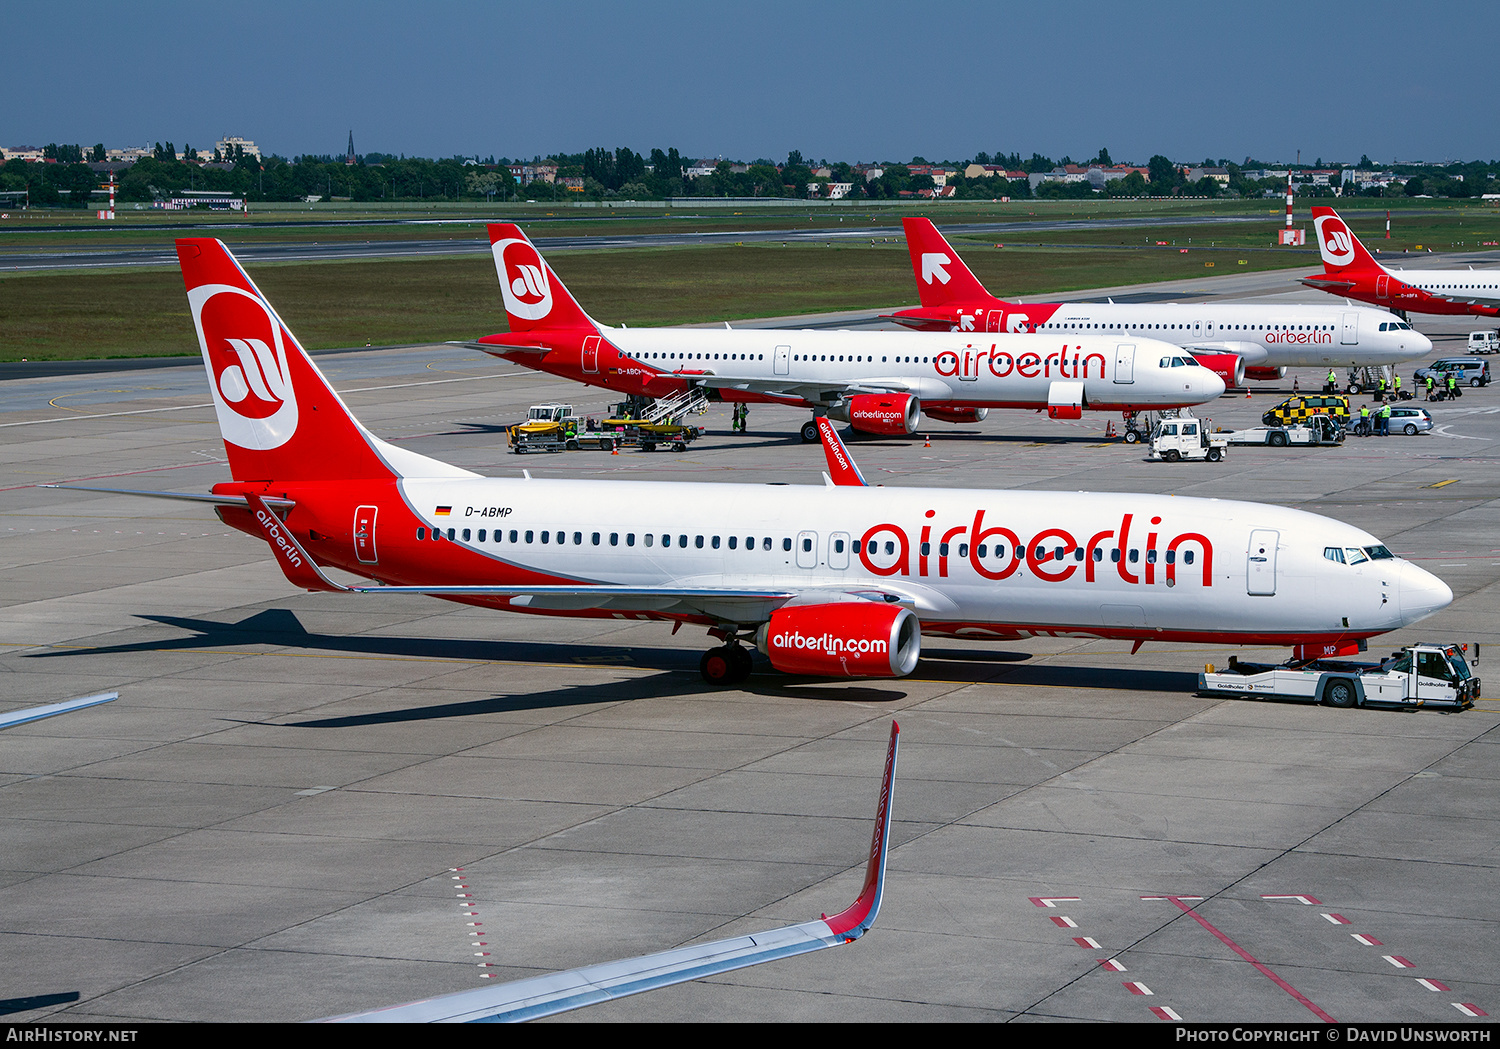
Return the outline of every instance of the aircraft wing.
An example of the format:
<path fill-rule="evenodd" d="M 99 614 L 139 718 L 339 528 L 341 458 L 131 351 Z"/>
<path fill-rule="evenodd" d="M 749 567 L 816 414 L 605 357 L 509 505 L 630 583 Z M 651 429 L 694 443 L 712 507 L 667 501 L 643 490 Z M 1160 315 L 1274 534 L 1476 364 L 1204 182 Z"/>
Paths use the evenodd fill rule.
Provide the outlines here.
<path fill-rule="evenodd" d="M 50 704 L 10 711 L 0 716 L 0 729 L 10 728 L 77 710 L 110 702 L 118 698 L 118 692 L 109 692 Z"/>
<path fill-rule="evenodd" d="M 850 396 L 859 394 L 920 393 L 920 383 L 896 378 L 884 379 L 877 378 L 843 383 L 834 381 L 818 382 L 794 378 L 751 378 L 705 374 L 681 376 L 694 384 L 717 389 L 737 390 L 780 397 L 801 399 L 805 402 L 835 404 Z"/>
<path fill-rule="evenodd" d="M 794 925 L 498 985 L 425 999 L 391 1007 L 331 1018 L 325 1022 L 515 1022 L 533 1019 L 650 990 L 852 942 L 869 930 L 877 917 L 883 893 L 889 842 L 888 836 L 899 735 L 899 725 L 893 722 L 863 888 L 855 902 L 840 914 Z"/>

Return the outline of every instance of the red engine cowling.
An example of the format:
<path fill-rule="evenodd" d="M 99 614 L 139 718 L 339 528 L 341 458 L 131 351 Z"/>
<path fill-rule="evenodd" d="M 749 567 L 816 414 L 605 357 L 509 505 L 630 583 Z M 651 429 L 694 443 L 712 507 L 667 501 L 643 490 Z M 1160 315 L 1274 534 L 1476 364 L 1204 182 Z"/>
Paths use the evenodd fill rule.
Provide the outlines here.
<path fill-rule="evenodd" d="M 919 398 L 912 394 L 863 394 L 850 397 L 841 410 L 830 410 L 829 415 L 847 422 L 857 431 L 886 436 L 900 436 L 915 432 L 921 408 Z"/>
<path fill-rule="evenodd" d="M 959 424 L 976 423 L 984 420 L 987 416 L 989 409 L 984 407 L 922 407 L 922 414 L 934 419 L 946 422 Z"/>
<path fill-rule="evenodd" d="M 759 629 L 756 638 L 757 646 L 777 670 L 787 673 L 834 677 L 904 677 L 914 669 L 920 653 L 920 624 L 914 613 L 902 607 L 863 601 L 784 607 L 773 612 L 770 621 Z"/>
<path fill-rule="evenodd" d="M 1235 388 L 1242 387 L 1247 371 L 1244 364 L 1244 358 L 1235 353 L 1216 353 L 1194 352 L 1193 356 L 1199 364 L 1218 375 L 1225 383 L 1227 388 Z"/>
<path fill-rule="evenodd" d="M 1245 369 L 1245 378 L 1260 381 L 1273 381 L 1284 378 L 1287 370 L 1285 366 L 1279 367 L 1251 367 Z"/>

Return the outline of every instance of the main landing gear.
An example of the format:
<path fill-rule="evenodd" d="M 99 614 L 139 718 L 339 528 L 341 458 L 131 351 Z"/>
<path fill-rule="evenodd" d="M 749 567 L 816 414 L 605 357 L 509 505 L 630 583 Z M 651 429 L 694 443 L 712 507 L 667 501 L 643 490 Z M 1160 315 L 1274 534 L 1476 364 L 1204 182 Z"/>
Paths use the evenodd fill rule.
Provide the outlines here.
<path fill-rule="evenodd" d="M 821 435 L 815 418 L 803 424 L 800 429 L 800 434 L 802 442 L 807 444 L 818 443 L 821 441 Z"/>
<path fill-rule="evenodd" d="M 700 662 L 700 672 L 705 682 L 711 685 L 731 685 L 747 679 L 750 673 L 752 664 L 749 652 L 737 643 L 731 642 L 705 652 Z"/>

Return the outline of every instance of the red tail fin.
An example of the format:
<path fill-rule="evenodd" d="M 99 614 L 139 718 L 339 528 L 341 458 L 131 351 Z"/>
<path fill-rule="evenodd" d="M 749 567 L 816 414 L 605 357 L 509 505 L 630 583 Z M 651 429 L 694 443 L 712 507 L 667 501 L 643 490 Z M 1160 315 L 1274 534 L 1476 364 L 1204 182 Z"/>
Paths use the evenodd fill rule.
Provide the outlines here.
<path fill-rule="evenodd" d="M 908 217 L 902 220 L 922 306 L 929 307 L 977 301 L 999 301 L 985 289 L 929 219 Z"/>
<path fill-rule="evenodd" d="M 175 244 L 233 478 L 238 481 L 348 480 L 393 477 L 404 474 L 445 475 L 456 469 L 386 444 L 369 434 L 349 412 L 253 282 L 221 242 L 213 239 L 180 239 Z"/>
<path fill-rule="evenodd" d="M 598 325 L 585 313 L 518 226 L 506 223 L 487 226 L 511 332 L 522 332 L 538 330 L 587 328 L 597 331 Z"/>
<path fill-rule="evenodd" d="M 1324 206 L 1314 206 L 1311 210 L 1322 260 L 1328 272 L 1363 271 L 1384 271 L 1383 267 L 1374 259 L 1333 208 Z"/>

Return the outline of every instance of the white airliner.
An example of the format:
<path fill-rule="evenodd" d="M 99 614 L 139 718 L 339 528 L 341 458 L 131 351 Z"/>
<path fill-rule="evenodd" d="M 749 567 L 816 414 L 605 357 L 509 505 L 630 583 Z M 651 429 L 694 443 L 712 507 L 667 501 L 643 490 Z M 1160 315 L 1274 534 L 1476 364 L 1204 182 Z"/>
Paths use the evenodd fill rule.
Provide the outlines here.
<path fill-rule="evenodd" d="M 1500 314 L 1500 269 L 1416 270 L 1385 267 L 1373 257 L 1332 207 L 1314 206 L 1312 212 L 1324 272 L 1301 279 L 1303 284 L 1336 294 L 1375 303 L 1402 313 L 1412 312 L 1452 315 L 1472 315 L 1492 318 Z"/>
<path fill-rule="evenodd" d="M 609 328 L 588 317 L 517 225 L 496 223 L 488 228 L 511 331 L 483 338 L 470 345 L 524 366 L 629 394 L 660 397 L 697 387 L 715 390 L 724 401 L 772 402 L 804 406 L 867 433 L 893 435 L 914 433 L 920 414 L 951 423 L 980 421 L 991 407 L 1046 409 L 1052 418 L 1078 419 L 1084 410 L 1130 410 L 1194 405 L 1213 400 L 1224 392 L 1224 382 L 1189 356 L 1141 331 L 1048 337 L 1014 334 L 978 335 L 889 332 Z M 804 442 L 818 440 L 817 424 L 810 419 L 801 429 Z"/>
<path fill-rule="evenodd" d="M 1065 336 L 1148 337 L 1183 347 L 1232 386 L 1239 386 L 1245 378 L 1268 380 L 1282 377 L 1288 367 L 1384 366 L 1422 357 L 1431 352 L 1432 342 L 1389 311 L 1362 306 L 1234 303 L 1013 303 L 996 298 L 987 291 L 929 219 L 909 217 L 903 221 L 922 306 L 894 313 L 888 318 L 918 330 L 1027 331 Z"/>
<path fill-rule="evenodd" d="M 180 262 L 234 481 L 216 484 L 212 495 L 158 494 L 213 503 L 224 522 L 267 541 L 287 578 L 300 588 L 370 594 L 426 594 L 507 611 L 701 624 L 723 644 L 705 654 L 700 669 L 709 682 L 733 682 L 750 672 L 749 639 L 781 672 L 829 676 L 905 676 L 918 662 L 921 634 L 992 638 L 1052 635 L 1228 644 L 1289 644 L 1309 653 L 1353 652 L 1367 638 L 1414 622 L 1451 603 L 1449 587 L 1359 528 L 1299 510 L 1253 503 L 1139 494 L 865 487 L 826 418 L 821 420 L 832 478 L 823 487 L 484 477 L 386 443 L 367 431 L 352 415 L 227 249 L 215 239 L 178 240 Z M 329 578 L 323 567 L 340 568 L 377 585 L 347 585 Z"/>

